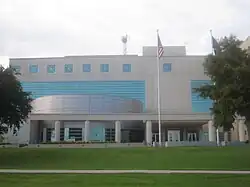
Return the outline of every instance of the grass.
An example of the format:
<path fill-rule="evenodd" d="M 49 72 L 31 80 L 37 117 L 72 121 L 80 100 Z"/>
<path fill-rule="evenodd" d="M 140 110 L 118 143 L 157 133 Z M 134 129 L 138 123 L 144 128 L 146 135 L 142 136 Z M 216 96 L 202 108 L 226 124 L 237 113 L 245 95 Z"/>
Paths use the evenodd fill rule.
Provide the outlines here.
<path fill-rule="evenodd" d="M 250 186 L 250 175 L 190 175 L 161 175 L 133 174 L 111 175 L 50 175 L 36 175 L 14 174 L 0 174 L 1 187 L 41 187 L 77 187 L 81 186 L 102 187 L 118 186 L 121 187 L 148 187 L 165 187 L 169 186 L 174 187 L 186 187 L 190 186 L 195 187 L 235 187 L 243 187 Z"/>
<path fill-rule="evenodd" d="M 221 148 L 215 147 L 193 147 L 157 148 L 136 148 L 90 149 L 85 148 L 81 149 L 32 149 L 0 149 L 0 168 L 29 169 L 204 169 L 227 170 L 250 170 L 250 147 L 225 147 Z"/>

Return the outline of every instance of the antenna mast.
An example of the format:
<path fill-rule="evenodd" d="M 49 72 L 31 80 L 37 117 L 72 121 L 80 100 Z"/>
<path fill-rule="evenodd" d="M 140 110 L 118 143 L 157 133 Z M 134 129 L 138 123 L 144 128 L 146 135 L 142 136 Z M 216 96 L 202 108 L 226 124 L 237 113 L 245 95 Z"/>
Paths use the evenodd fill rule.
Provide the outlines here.
<path fill-rule="evenodd" d="M 124 36 L 122 36 L 121 40 L 123 44 L 123 55 L 127 55 L 127 47 L 128 35 L 127 34 Z"/>

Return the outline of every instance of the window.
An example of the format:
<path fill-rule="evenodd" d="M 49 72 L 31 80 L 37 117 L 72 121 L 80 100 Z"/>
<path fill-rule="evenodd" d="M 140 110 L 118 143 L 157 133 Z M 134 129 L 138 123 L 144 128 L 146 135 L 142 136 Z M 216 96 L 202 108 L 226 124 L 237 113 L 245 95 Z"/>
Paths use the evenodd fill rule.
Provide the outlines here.
<path fill-rule="evenodd" d="M 109 64 L 101 64 L 100 67 L 100 71 L 103 72 L 109 72 Z"/>
<path fill-rule="evenodd" d="M 49 74 L 54 73 L 56 72 L 56 66 L 54 65 L 47 65 L 47 73 L 51 73 Z"/>
<path fill-rule="evenodd" d="M 89 64 L 83 64 L 83 72 L 91 72 L 91 65 Z"/>
<path fill-rule="evenodd" d="M 21 67 L 16 65 L 17 66 L 11 66 L 12 68 L 15 72 L 16 73 L 20 73 L 21 71 Z"/>
<path fill-rule="evenodd" d="M 171 63 L 164 63 L 163 66 L 163 72 L 171 72 L 172 67 L 171 69 Z"/>
<path fill-rule="evenodd" d="M 72 73 L 73 71 L 73 64 L 65 64 L 64 67 L 64 72 L 67 73 Z"/>
<path fill-rule="evenodd" d="M 131 72 L 131 64 L 123 64 L 123 72 Z"/>
<path fill-rule="evenodd" d="M 38 65 L 29 65 L 29 72 L 32 73 L 38 73 Z"/>

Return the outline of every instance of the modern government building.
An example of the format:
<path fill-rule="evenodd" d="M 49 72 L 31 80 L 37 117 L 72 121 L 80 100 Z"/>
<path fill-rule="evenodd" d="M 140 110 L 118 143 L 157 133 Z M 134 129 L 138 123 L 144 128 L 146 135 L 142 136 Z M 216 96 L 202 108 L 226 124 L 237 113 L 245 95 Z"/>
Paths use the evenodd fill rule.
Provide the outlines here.
<path fill-rule="evenodd" d="M 19 78 L 23 86 L 24 91 L 31 92 L 34 99 L 32 112 L 27 123 L 22 127 L 16 136 L 8 135 L 8 141 L 25 142 L 32 144 L 44 142 L 75 141 L 94 142 L 144 142 L 151 143 L 159 140 L 157 110 L 157 70 L 156 47 L 143 47 L 143 52 L 141 56 L 135 55 L 110 55 L 54 57 L 44 58 L 10 58 L 8 63 L 20 73 Z M 194 56 L 186 55 L 186 48 L 182 46 L 165 46 L 164 54 L 160 61 L 160 82 L 162 137 L 163 142 L 198 141 L 216 142 L 216 135 L 209 109 L 212 104 L 211 100 L 201 98 L 191 90 L 210 81 L 204 74 L 203 64 L 205 56 Z M 247 140 L 247 131 L 243 120 L 235 120 L 235 129 L 230 132 L 224 132 L 220 129 L 220 136 L 221 141 Z"/>

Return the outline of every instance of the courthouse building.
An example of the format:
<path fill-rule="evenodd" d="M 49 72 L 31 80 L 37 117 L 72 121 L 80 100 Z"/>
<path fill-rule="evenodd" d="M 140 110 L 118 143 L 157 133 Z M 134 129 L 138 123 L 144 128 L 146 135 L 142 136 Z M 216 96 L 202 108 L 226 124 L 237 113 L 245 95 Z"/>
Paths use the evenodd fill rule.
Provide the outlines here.
<path fill-rule="evenodd" d="M 120 142 L 146 142 L 150 143 L 159 139 L 157 116 L 157 72 L 156 47 L 143 47 L 143 56 L 133 55 L 111 55 L 77 56 L 38 58 L 9 58 L 10 65 L 20 73 L 19 78 L 23 86 L 24 91 L 31 92 L 34 99 L 33 104 L 34 108 L 27 123 L 20 130 L 17 136 L 8 135 L 9 141 L 36 143 L 55 141 L 88 141 L 107 142 L 111 141 Z M 184 46 L 166 46 L 164 50 L 164 54 L 160 61 L 160 81 L 162 136 L 162 140 L 171 142 L 188 141 L 216 141 L 215 131 L 209 110 L 212 103 L 209 99 L 203 99 L 191 90 L 210 81 L 204 74 L 203 64 L 205 56 L 198 56 L 186 55 L 186 50 Z M 220 135 L 221 139 L 246 141 L 246 128 L 243 120 L 239 120 L 234 131 L 224 134 L 222 129 Z"/>

